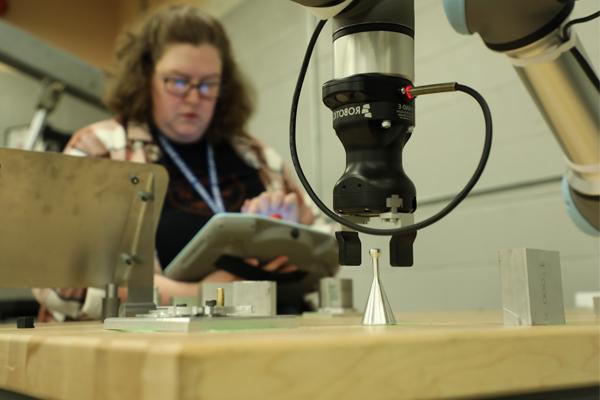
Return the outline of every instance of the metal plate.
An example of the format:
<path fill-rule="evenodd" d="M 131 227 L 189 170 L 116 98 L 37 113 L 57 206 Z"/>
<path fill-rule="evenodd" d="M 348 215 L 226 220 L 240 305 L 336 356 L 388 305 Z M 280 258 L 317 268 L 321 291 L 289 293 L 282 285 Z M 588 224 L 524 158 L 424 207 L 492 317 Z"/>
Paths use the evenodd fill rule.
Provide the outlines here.
<path fill-rule="evenodd" d="M 162 206 L 168 180 L 168 176 L 163 167 L 157 165 L 123 162 L 96 158 L 76 157 L 53 153 L 42 153 L 0 148 L 0 287 L 73 287 L 100 286 L 115 281 L 125 229 L 130 211 L 141 191 L 150 190 L 154 192 L 153 214 L 155 231 Z M 140 180 L 136 185 L 131 181 L 134 175 Z"/>
<path fill-rule="evenodd" d="M 153 318 L 136 317 L 128 318 L 109 318 L 104 321 L 103 329 L 112 330 L 117 330 L 135 332 L 186 332 L 209 331 L 233 331 L 259 329 L 259 330 L 270 329 L 286 329 L 297 328 L 299 325 L 299 318 L 295 316 L 285 315 L 286 316 L 266 317 L 187 317 Z"/>

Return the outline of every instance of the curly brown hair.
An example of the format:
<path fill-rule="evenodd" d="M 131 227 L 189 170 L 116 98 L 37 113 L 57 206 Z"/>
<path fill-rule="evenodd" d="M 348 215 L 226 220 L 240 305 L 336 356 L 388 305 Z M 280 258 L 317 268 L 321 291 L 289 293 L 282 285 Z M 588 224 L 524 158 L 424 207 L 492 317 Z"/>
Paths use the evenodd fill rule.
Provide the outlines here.
<path fill-rule="evenodd" d="M 252 103 L 253 93 L 250 87 L 243 77 L 233 57 L 230 43 L 223 27 L 218 21 L 193 5 L 168 5 L 159 8 L 122 33 L 117 42 L 116 63 L 110 77 L 105 102 L 111 111 L 115 112 L 120 120 L 146 123 L 151 122 L 152 111 L 151 82 L 155 66 L 168 45 L 181 43 L 194 45 L 211 44 L 219 51 L 222 62 L 222 86 L 211 123 L 207 129 L 206 136 L 210 141 L 217 141 L 245 133 L 245 126 L 253 111 Z"/>

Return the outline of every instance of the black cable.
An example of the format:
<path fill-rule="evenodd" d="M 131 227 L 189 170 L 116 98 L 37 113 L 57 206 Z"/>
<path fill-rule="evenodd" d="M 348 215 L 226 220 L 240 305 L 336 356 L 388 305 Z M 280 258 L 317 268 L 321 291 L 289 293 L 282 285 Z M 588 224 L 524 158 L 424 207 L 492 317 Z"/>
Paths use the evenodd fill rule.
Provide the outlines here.
<path fill-rule="evenodd" d="M 590 21 L 596 18 L 600 17 L 600 11 L 591 14 L 587 16 L 575 19 L 569 21 L 563 26 L 562 31 L 562 36 L 564 41 L 568 41 L 570 38 L 570 34 L 569 30 L 573 25 Z"/>
<path fill-rule="evenodd" d="M 290 120 L 290 149 L 292 161 L 299 179 L 310 197 L 323 213 L 335 221 L 349 228 L 362 233 L 375 235 L 386 236 L 409 233 L 428 226 L 438 221 L 454 209 L 468 194 L 479 179 L 484 169 L 490 154 L 492 139 L 492 122 L 491 113 L 485 99 L 476 91 L 469 87 L 456 83 L 455 90 L 463 92 L 473 97 L 479 104 L 483 112 L 486 127 L 485 132 L 485 140 L 481 158 L 474 173 L 466 185 L 455 197 L 452 201 L 436 214 L 422 221 L 405 227 L 392 229 L 376 229 L 363 226 L 349 221 L 330 210 L 319 198 L 312 188 L 303 171 L 299 161 L 296 145 L 296 127 L 297 109 L 303 83 L 311 56 L 318 37 L 327 20 L 320 20 L 309 42 L 299 74 L 292 101 Z"/>
<path fill-rule="evenodd" d="M 583 55 L 575 45 L 570 50 L 574 57 L 577 62 L 587 77 L 595 88 L 600 92 L 600 81 L 594 70 Z"/>
<path fill-rule="evenodd" d="M 594 87 L 598 90 L 600 90 L 600 81 L 594 70 L 577 47 L 572 47 L 571 52 L 575 59 L 583 71 Z M 562 31 L 562 38 L 564 42 L 570 40 L 570 29 L 573 25 L 590 21 L 596 18 L 600 17 L 600 10 L 587 16 L 569 21 L 563 26 Z"/>

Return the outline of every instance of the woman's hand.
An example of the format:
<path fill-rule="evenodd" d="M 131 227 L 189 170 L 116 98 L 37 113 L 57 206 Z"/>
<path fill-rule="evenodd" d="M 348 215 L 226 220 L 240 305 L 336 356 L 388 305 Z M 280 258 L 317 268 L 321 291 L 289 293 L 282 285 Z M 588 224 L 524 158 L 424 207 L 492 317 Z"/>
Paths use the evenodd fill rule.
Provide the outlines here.
<path fill-rule="evenodd" d="M 294 272 L 298 269 L 296 265 L 287 264 L 289 257 L 285 256 L 279 256 L 268 263 L 261 266 L 259 260 L 253 258 L 244 260 L 250 267 L 259 268 L 267 272 L 279 273 L 284 274 Z M 201 282 L 231 282 L 243 279 L 224 270 L 217 270 L 206 276 Z"/>
<path fill-rule="evenodd" d="M 50 322 L 56 320 L 63 321 L 65 318 L 78 319 L 82 316 L 82 308 L 86 295 L 87 289 L 68 289 L 58 288 L 60 289 L 45 288 L 39 289 L 35 287 L 32 291 L 33 295 L 40 304 L 40 308 L 38 314 L 38 322 Z"/>
<path fill-rule="evenodd" d="M 67 145 L 64 153 L 71 154 L 77 154 L 80 152 L 85 155 L 95 157 L 107 156 L 108 150 L 105 145 L 91 129 L 82 129 L 74 134 Z"/>
<path fill-rule="evenodd" d="M 293 192 L 286 194 L 282 191 L 270 192 L 266 191 L 256 197 L 245 201 L 241 210 L 242 213 L 248 213 L 257 214 L 265 216 L 274 216 L 281 219 L 292 222 L 298 222 L 299 218 L 299 204 L 297 194 Z"/>

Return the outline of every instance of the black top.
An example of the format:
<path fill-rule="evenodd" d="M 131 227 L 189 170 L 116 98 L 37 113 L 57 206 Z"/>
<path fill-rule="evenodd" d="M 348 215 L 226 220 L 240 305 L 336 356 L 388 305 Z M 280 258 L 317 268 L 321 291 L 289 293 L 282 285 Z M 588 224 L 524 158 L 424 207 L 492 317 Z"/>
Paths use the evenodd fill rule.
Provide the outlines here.
<path fill-rule="evenodd" d="M 167 266 L 192 238 L 208 221 L 215 214 L 197 193 L 167 154 L 163 151 L 164 157 L 157 162 L 167 169 L 170 178 L 166 196 L 157 232 L 156 245 L 159 260 L 163 269 Z M 218 176 L 219 186 L 226 212 L 239 212 L 244 201 L 257 196 L 265 190 L 257 170 L 246 164 L 237 154 L 229 142 L 225 141 L 213 145 L 214 155 Z M 211 195 L 208 173 L 208 163 L 206 153 L 206 140 L 190 144 L 180 144 L 170 141 L 173 147 Z"/>

